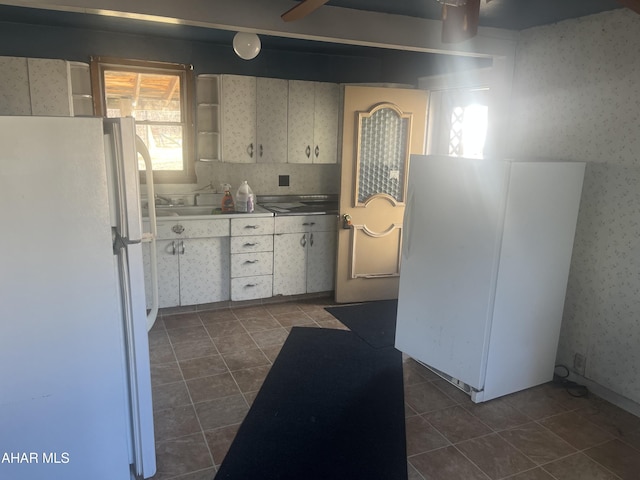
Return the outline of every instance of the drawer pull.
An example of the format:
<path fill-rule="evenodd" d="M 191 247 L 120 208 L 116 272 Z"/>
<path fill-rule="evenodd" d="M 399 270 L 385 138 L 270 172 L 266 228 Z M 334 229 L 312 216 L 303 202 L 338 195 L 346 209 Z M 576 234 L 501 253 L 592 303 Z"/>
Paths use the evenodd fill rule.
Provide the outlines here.
<path fill-rule="evenodd" d="M 259 260 L 247 260 L 243 263 L 246 264 L 254 264 L 259 262 Z"/>
<path fill-rule="evenodd" d="M 255 287 L 258 285 L 256 284 L 246 284 L 245 283 L 244 288 L 250 288 Z"/>
<path fill-rule="evenodd" d="M 253 247 L 257 245 L 257 243 L 246 243 L 242 246 L 247 247 Z"/>
<path fill-rule="evenodd" d="M 257 229 L 261 227 L 258 225 L 247 225 L 243 228 L 248 229 Z"/>

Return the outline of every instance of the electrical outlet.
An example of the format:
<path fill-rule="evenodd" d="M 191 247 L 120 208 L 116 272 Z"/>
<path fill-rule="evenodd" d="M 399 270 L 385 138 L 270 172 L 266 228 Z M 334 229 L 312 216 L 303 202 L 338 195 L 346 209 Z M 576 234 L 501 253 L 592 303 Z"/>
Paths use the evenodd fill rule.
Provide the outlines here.
<path fill-rule="evenodd" d="M 586 357 L 582 354 L 577 352 L 574 356 L 573 368 L 574 372 L 584 377 L 585 373 L 586 361 Z"/>

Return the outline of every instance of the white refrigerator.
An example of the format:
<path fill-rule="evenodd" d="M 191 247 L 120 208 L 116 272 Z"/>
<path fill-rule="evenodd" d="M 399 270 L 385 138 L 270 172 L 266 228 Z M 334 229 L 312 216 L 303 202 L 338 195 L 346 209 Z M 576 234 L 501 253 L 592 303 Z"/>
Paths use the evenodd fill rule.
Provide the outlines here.
<path fill-rule="evenodd" d="M 550 381 L 553 374 L 585 167 L 581 162 L 537 161 L 526 162 L 482 160 L 437 156 L 411 156 L 405 217 L 397 316 L 396 347 L 469 393 L 474 402 L 481 402 Z"/>
<path fill-rule="evenodd" d="M 0 117 L 0 239 L 0 452 L 0 478 L 13 480 L 62 479 L 120 480 L 151 477 L 156 471 L 147 322 L 142 262 L 138 170 L 133 119 L 114 119 L 54 117 Z"/>

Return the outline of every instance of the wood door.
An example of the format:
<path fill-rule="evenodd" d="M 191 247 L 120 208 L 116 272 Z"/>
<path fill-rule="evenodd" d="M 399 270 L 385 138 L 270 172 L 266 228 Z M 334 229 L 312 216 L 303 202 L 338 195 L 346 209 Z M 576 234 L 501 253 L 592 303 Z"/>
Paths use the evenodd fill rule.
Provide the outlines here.
<path fill-rule="evenodd" d="M 344 111 L 340 212 L 344 222 L 338 234 L 336 277 L 336 301 L 342 303 L 397 298 L 398 291 L 403 219 L 410 154 L 424 154 L 425 146 L 428 91 L 374 87 L 346 86 L 344 96 Z"/>

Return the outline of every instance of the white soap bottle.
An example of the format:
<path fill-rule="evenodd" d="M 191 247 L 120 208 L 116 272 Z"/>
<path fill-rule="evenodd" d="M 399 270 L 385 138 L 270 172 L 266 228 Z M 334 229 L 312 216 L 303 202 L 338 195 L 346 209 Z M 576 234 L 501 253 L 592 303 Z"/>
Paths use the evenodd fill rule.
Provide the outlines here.
<path fill-rule="evenodd" d="M 250 213 L 254 211 L 254 196 L 252 191 L 246 180 L 240 185 L 237 191 L 236 195 L 235 208 L 237 212 L 241 212 Z"/>

